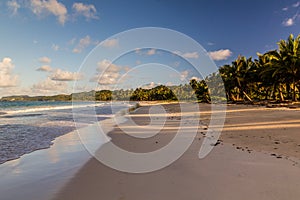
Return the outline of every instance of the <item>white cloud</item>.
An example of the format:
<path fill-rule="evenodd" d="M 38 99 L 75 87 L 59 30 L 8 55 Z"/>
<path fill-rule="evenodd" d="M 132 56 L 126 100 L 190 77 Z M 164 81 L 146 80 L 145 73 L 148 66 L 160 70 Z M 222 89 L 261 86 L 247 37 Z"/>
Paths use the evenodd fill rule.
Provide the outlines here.
<path fill-rule="evenodd" d="M 289 27 L 295 25 L 296 22 L 300 15 L 299 16 L 298 10 L 296 14 L 295 14 L 291 17 L 285 19 L 282 23 L 283 26 Z M 283 8 L 282 7 L 282 11 L 294 10 L 292 9 L 295 8 L 293 9 L 298 9 L 298 8 L 300 5 L 300 1 L 297 2 L 289 6 L 287 6 Z"/>
<path fill-rule="evenodd" d="M 76 15 L 80 15 L 84 16 L 87 20 L 92 19 L 98 19 L 99 17 L 97 15 L 97 11 L 94 5 L 90 4 L 76 3 L 74 3 L 72 7 L 75 12 Z"/>
<path fill-rule="evenodd" d="M 222 50 L 208 52 L 208 55 L 212 58 L 210 59 L 218 61 L 223 60 L 227 60 L 232 54 L 232 52 L 228 49 L 220 49 Z"/>
<path fill-rule="evenodd" d="M 52 44 L 51 48 L 55 51 L 58 51 L 60 49 L 59 45 L 55 44 Z"/>
<path fill-rule="evenodd" d="M 101 46 L 107 47 L 110 48 L 118 46 L 119 42 L 118 44 L 118 39 L 106 39 L 108 40 L 104 40 L 101 44 Z"/>
<path fill-rule="evenodd" d="M 49 72 L 53 70 L 52 69 L 51 66 L 47 65 L 44 65 L 40 67 L 36 70 L 39 71 Z"/>
<path fill-rule="evenodd" d="M 38 83 L 33 85 L 32 88 L 32 89 L 34 92 L 43 93 L 51 91 L 56 93 L 59 92 L 59 93 L 63 92 L 68 93 L 68 84 L 65 82 L 57 81 L 50 79 L 52 78 L 47 77 L 47 79 Z"/>
<path fill-rule="evenodd" d="M 285 20 L 285 22 L 284 20 L 282 24 L 285 26 L 290 27 L 288 26 L 293 26 L 295 22 L 293 18 L 289 18 Z"/>
<path fill-rule="evenodd" d="M 142 86 L 141 88 L 146 89 L 151 89 L 155 87 L 161 85 L 153 82 L 150 83 Z"/>
<path fill-rule="evenodd" d="M 296 20 L 299 16 L 299 15 L 297 12 L 293 17 L 289 18 L 282 22 L 283 26 L 290 27 L 288 26 L 293 26 L 294 25 Z"/>
<path fill-rule="evenodd" d="M 149 55 L 153 55 L 157 52 L 156 51 L 155 49 L 152 49 L 148 50 L 146 54 Z"/>
<path fill-rule="evenodd" d="M 74 81 L 83 79 L 83 75 L 81 73 L 75 72 L 64 71 L 60 69 L 55 69 L 57 70 L 54 70 L 53 74 L 51 74 L 50 78 L 52 79 L 50 80 L 61 81 Z"/>
<path fill-rule="evenodd" d="M 19 3 L 15 0 L 10 0 L 12 1 L 8 1 L 7 4 L 8 8 L 12 13 L 12 15 L 16 15 L 18 13 L 18 9 L 21 7 Z"/>
<path fill-rule="evenodd" d="M 177 55 L 181 56 L 188 59 L 195 59 L 199 58 L 199 56 L 198 52 L 187 52 L 183 53 L 179 51 L 174 51 L 173 53 Z"/>
<path fill-rule="evenodd" d="M 95 41 L 94 43 L 88 34 L 87 36 L 86 36 L 83 38 L 79 40 L 79 42 L 73 50 L 73 53 L 80 53 L 86 48 L 91 45 L 95 43 Z"/>
<path fill-rule="evenodd" d="M 292 5 L 295 9 L 296 8 L 300 6 L 300 2 L 297 2 Z"/>
<path fill-rule="evenodd" d="M 180 73 L 180 79 L 181 81 L 185 81 L 188 76 L 189 72 L 186 70 Z"/>
<path fill-rule="evenodd" d="M 157 51 L 156 49 L 149 49 L 147 50 L 146 48 L 140 49 L 142 48 L 136 48 L 135 51 L 136 54 L 141 55 L 148 55 L 149 56 L 154 55 L 158 52 Z"/>
<path fill-rule="evenodd" d="M 9 87 L 13 87 L 17 85 L 18 83 L 18 76 L 12 74 L 12 69 L 13 71 L 14 66 L 12 62 L 12 59 L 8 57 L 4 57 L 0 63 L 0 88 Z"/>
<path fill-rule="evenodd" d="M 112 62 L 106 59 L 103 60 L 97 63 L 97 71 L 100 72 L 106 71 L 109 72 L 116 72 L 120 71 L 121 67 L 121 66 L 116 65 L 112 63 L 110 63 Z"/>
<path fill-rule="evenodd" d="M 38 60 L 39 62 L 44 63 L 46 64 L 51 63 L 51 59 L 45 56 L 44 57 L 40 57 Z"/>
<path fill-rule="evenodd" d="M 67 9 L 64 4 L 61 3 L 56 0 L 31 0 L 30 3 L 31 9 L 34 14 L 38 16 L 42 16 L 51 14 L 57 17 L 60 24 L 64 25 L 67 19 Z"/>
<path fill-rule="evenodd" d="M 103 85 L 113 85 L 117 83 L 121 75 L 121 73 L 120 73 L 122 70 L 125 71 L 129 69 L 129 67 L 127 66 L 121 66 L 111 63 L 111 61 L 105 59 L 97 63 L 97 72 L 98 72 L 95 76 L 90 79 L 90 81 L 94 82 L 98 82 L 98 84 Z"/>
<path fill-rule="evenodd" d="M 181 55 L 185 58 L 190 58 L 197 59 L 199 57 L 198 52 L 188 52 Z"/>

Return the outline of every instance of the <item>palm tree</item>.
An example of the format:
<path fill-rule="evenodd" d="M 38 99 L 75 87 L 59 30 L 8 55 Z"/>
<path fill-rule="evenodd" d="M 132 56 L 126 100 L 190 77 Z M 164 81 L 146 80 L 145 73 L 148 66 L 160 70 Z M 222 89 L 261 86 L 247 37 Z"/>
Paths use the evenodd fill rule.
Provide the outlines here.
<path fill-rule="evenodd" d="M 246 93 L 251 91 L 250 87 L 253 81 L 253 76 L 250 74 L 253 73 L 254 67 L 255 67 L 251 57 L 247 59 L 247 58 L 243 56 L 239 56 L 236 60 L 232 62 L 232 65 L 226 65 L 221 68 L 220 69 L 220 73 L 223 79 L 225 85 L 226 91 L 228 96 L 235 101 L 241 99 L 241 97 L 245 98 L 249 101 L 252 102 L 252 100 L 250 96 Z M 236 94 L 236 97 L 234 97 L 234 94 Z"/>
<path fill-rule="evenodd" d="M 237 101 L 238 99 L 238 94 L 237 97 L 235 95 L 236 81 L 235 82 L 236 73 L 235 69 L 230 65 L 223 65 L 219 70 L 219 72 L 223 80 L 225 88 L 227 99 L 233 101 Z"/>
<path fill-rule="evenodd" d="M 274 71 L 272 77 L 278 76 L 285 84 L 286 85 L 287 97 L 290 98 L 290 94 L 292 91 L 292 100 L 295 101 L 297 100 L 296 93 L 297 88 L 296 86 L 300 79 L 300 35 L 298 35 L 295 39 L 292 33 L 286 41 L 282 40 L 278 43 L 279 51 L 274 51 L 270 52 L 271 61 L 270 59 L 271 64 L 274 69 Z"/>
<path fill-rule="evenodd" d="M 260 90 L 264 92 L 265 94 L 265 99 L 272 98 L 270 99 L 276 100 L 276 92 L 278 89 L 280 96 L 280 100 L 284 102 L 284 99 L 281 87 L 282 82 L 279 74 L 274 74 L 276 68 L 272 65 L 271 61 L 272 55 L 276 52 L 270 51 L 264 54 L 257 53 L 258 57 L 259 58 L 255 60 L 255 64 L 257 68 L 257 73 L 259 78 L 260 86 Z"/>
<path fill-rule="evenodd" d="M 205 102 L 207 103 L 211 101 L 209 93 L 207 84 L 206 84 L 205 80 L 202 80 L 198 81 L 195 79 L 191 79 L 189 83 L 192 88 L 193 89 L 196 96 L 199 102 Z"/>

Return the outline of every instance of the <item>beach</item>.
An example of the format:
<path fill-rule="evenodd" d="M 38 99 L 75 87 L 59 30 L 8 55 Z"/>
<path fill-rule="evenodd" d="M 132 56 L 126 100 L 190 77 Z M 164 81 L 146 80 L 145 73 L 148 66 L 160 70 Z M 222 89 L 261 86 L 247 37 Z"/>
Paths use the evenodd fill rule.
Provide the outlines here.
<path fill-rule="evenodd" d="M 152 172 L 144 173 L 126 173 L 111 168 L 101 163 L 96 158 L 91 158 L 57 194 L 54 200 L 83 199 L 188 199 L 263 199 L 269 200 L 280 199 L 299 199 L 300 177 L 299 156 L 300 146 L 299 125 L 300 119 L 300 109 L 276 108 L 269 108 L 246 105 L 227 105 L 226 118 L 221 136 L 211 152 L 204 159 L 199 159 L 198 155 L 200 147 L 206 136 L 211 114 L 210 104 L 200 104 L 199 109 L 190 113 L 191 118 L 199 117 L 200 121 L 196 135 L 191 145 L 178 160 L 163 168 Z M 133 126 L 130 120 L 117 126 L 107 135 L 112 138 L 112 142 L 118 146 L 129 151 L 141 153 L 157 150 L 168 144 L 174 137 L 182 116 L 189 114 L 181 112 L 177 104 L 151 105 L 144 104 L 141 108 L 126 116 L 138 124 Z M 139 134 L 147 133 L 147 127 L 143 126 L 149 124 L 156 116 L 158 120 L 162 113 L 147 113 L 156 106 L 162 107 L 166 110 L 164 126 L 156 135 L 146 138 L 132 138 L 125 134 L 129 130 Z M 184 105 L 193 109 L 194 104 Z M 149 127 L 149 133 L 155 129 Z"/>
<path fill-rule="evenodd" d="M 0 86 L 0 200 L 183 200 L 300 200 L 300 195 L 300 14 L 300 0 L 238 1 L 176 1 L 159 0 L 137 1 L 19 0 L 2 0 L 0 4 L 1 13 Z"/>

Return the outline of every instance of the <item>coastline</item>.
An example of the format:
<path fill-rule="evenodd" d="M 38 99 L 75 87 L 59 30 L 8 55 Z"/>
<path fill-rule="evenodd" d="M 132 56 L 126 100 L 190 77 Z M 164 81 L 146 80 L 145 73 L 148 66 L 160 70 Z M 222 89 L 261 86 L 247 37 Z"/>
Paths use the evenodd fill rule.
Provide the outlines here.
<path fill-rule="evenodd" d="M 75 130 L 57 137 L 52 141 L 53 143 L 50 147 L 36 150 L 30 153 L 22 155 L 18 158 L 7 161 L 0 165 L 1 178 L 0 183 L 0 189 L 1 199 L 10 200 L 20 199 L 29 200 L 35 199 L 44 200 L 52 199 L 55 195 L 76 173 L 91 158 L 90 154 L 82 143 L 86 144 L 94 142 L 88 140 L 92 138 L 81 136 L 76 128 Z M 112 131 L 115 125 L 112 121 L 112 117 L 108 118 L 109 119 L 102 120 L 97 123 L 81 127 L 80 123 L 77 128 L 83 129 L 88 129 L 92 127 L 100 125 L 106 133 L 107 132 Z M 116 113 L 120 119 L 123 110 L 129 109 L 127 108 Z"/>
<path fill-rule="evenodd" d="M 219 143 L 208 156 L 200 160 L 197 156 L 200 147 L 205 135 L 210 116 L 210 110 L 208 105 L 202 104 L 201 109 L 201 124 L 195 139 L 189 149 L 176 161 L 170 165 L 160 170 L 142 174 L 135 174 L 119 172 L 104 165 L 94 158 L 90 159 L 78 172 L 58 193 L 54 199 L 58 200 L 79 199 L 199 199 L 234 199 L 298 199 L 300 194 L 299 189 L 300 168 L 298 164 L 299 157 L 292 148 L 288 148 L 283 141 L 277 144 L 272 139 L 280 140 L 281 135 L 291 136 L 296 143 L 300 137 L 296 135 L 297 119 L 291 122 L 290 118 L 297 117 L 299 110 L 275 109 L 269 109 L 260 107 L 241 105 L 228 106 L 225 125 Z M 125 136 L 121 129 L 129 125 L 125 122 L 108 134 L 116 144 L 124 149 L 136 152 L 146 152 L 160 148 L 169 142 L 175 135 L 167 129 L 162 129 L 159 134 L 146 140 L 133 140 Z M 165 125 L 170 128 L 177 127 L 180 117 L 172 104 L 165 104 L 166 109 L 171 113 Z M 147 125 L 150 116 L 137 118 L 136 123 L 140 125 Z M 135 112 L 131 117 L 147 114 L 147 105 Z M 255 145 L 256 137 L 262 134 L 270 137 Z M 260 126 L 252 127 L 256 120 L 260 121 Z M 274 124 L 274 119 L 278 119 L 278 124 Z M 288 115 L 282 115 L 283 119 L 279 118 L 283 112 Z M 282 129 L 287 131 L 281 134 Z M 274 149 L 273 144 L 278 146 Z M 264 129 L 265 126 L 271 129 Z M 279 131 L 274 132 L 278 127 Z M 269 144 L 260 146 L 265 143 Z M 250 137 L 252 133 L 254 137 Z"/>

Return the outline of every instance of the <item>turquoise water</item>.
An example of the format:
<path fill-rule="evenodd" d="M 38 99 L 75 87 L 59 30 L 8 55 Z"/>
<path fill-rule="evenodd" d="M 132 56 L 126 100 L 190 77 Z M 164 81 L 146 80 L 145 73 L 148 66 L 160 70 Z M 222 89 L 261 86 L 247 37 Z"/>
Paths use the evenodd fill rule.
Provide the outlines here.
<path fill-rule="evenodd" d="M 70 102 L 0 102 L 0 164 L 12 159 L 16 159 L 23 155 L 39 149 L 49 148 L 52 144 L 55 138 L 75 130 L 78 126 L 83 127 L 101 120 L 111 117 L 117 112 L 122 109 L 127 108 L 129 104 L 120 102 L 112 104 L 105 102 L 78 102 L 74 103 Z M 76 127 L 74 123 L 74 116 L 76 116 Z"/>

